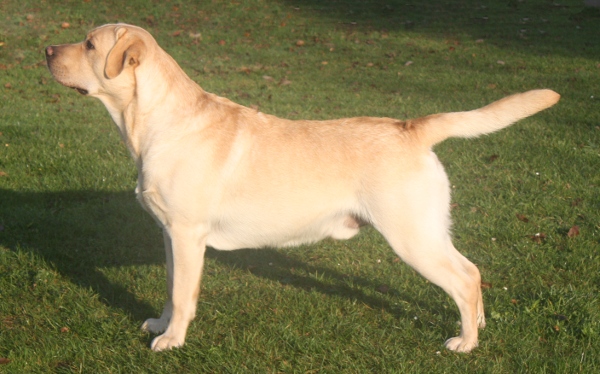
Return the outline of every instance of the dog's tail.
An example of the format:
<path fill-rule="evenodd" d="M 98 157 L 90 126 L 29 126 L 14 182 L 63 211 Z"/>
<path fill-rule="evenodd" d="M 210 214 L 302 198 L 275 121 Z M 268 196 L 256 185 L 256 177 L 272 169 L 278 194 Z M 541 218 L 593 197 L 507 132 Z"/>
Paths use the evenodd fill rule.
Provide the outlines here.
<path fill-rule="evenodd" d="M 411 120 L 405 122 L 405 128 L 410 131 L 414 131 L 415 135 L 420 139 L 421 144 L 432 146 L 450 137 L 464 137 L 468 138 L 490 133 L 504 128 L 519 120 L 527 117 L 552 106 L 560 100 L 560 94 L 548 89 L 529 91 L 509 96 L 478 109 L 470 111 L 437 114 Z"/>

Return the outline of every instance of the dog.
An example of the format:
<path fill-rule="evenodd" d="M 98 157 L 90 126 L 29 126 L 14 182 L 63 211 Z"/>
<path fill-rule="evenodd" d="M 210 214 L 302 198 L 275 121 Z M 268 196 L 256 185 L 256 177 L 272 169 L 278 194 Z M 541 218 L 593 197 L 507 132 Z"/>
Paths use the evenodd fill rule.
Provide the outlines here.
<path fill-rule="evenodd" d="M 141 204 L 155 219 L 163 231 L 166 255 L 168 299 L 159 318 L 146 320 L 141 329 L 158 335 L 151 342 L 152 351 L 160 351 L 183 346 L 188 325 L 195 316 L 206 245 L 221 250 L 266 247 L 283 247 L 315 242 L 324 238 L 347 239 L 356 235 L 363 224 L 370 224 L 381 233 L 398 256 L 427 279 L 447 292 L 457 304 L 461 317 L 460 335 L 447 340 L 445 346 L 452 351 L 469 352 L 478 345 L 478 329 L 486 326 L 478 268 L 455 249 L 450 236 L 450 191 L 448 177 L 431 147 L 450 137 L 473 137 L 494 132 L 557 103 L 561 95 L 546 89 L 516 94 L 471 111 L 436 114 L 410 120 L 364 117 L 320 121 L 286 120 L 251 109 L 205 91 L 193 81 L 144 29 L 126 24 L 109 24 L 93 29 L 81 43 L 50 46 L 45 49 L 48 68 L 59 83 L 102 101 L 116 125 L 137 167 L 138 177 L 136 195 Z"/>

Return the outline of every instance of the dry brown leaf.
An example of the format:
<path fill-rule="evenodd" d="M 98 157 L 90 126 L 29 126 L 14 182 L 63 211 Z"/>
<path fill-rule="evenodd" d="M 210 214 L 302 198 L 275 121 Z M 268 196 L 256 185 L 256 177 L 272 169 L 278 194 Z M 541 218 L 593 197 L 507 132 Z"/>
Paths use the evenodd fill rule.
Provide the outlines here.
<path fill-rule="evenodd" d="M 488 289 L 492 288 L 492 284 L 490 282 L 486 282 L 482 281 L 481 284 L 481 288 L 484 289 Z"/>
<path fill-rule="evenodd" d="M 528 237 L 535 242 L 539 244 L 541 244 L 546 238 L 546 234 L 544 233 L 537 233 Z"/>
<path fill-rule="evenodd" d="M 295 44 L 297 46 L 304 46 L 305 44 L 306 43 L 302 40 L 298 40 Z"/>
<path fill-rule="evenodd" d="M 2 365 L 10 363 L 11 361 L 10 359 L 2 357 L 0 357 L 0 365 Z"/>
<path fill-rule="evenodd" d="M 568 237 L 572 238 L 579 235 L 580 234 L 580 230 L 579 226 L 578 226 L 574 225 L 576 226 L 571 227 L 567 234 Z"/>
<path fill-rule="evenodd" d="M 274 78 L 270 76 L 266 75 L 265 74 L 262 78 L 265 80 L 270 81 L 274 81 Z"/>
<path fill-rule="evenodd" d="M 184 30 L 177 30 L 171 34 L 171 36 L 176 37 L 180 36 L 183 31 Z"/>
<path fill-rule="evenodd" d="M 70 28 L 70 23 L 66 22 L 64 22 L 61 24 L 61 28 L 65 29 Z"/>
<path fill-rule="evenodd" d="M 525 216 L 522 214 L 516 214 L 516 217 L 521 221 L 526 223 L 529 222 L 529 219 Z"/>
<path fill-rule="evenodd" d="M 226 41 L 224 40 L 219 40 L 218 44 L 222 46 L 226 44 Z"/>

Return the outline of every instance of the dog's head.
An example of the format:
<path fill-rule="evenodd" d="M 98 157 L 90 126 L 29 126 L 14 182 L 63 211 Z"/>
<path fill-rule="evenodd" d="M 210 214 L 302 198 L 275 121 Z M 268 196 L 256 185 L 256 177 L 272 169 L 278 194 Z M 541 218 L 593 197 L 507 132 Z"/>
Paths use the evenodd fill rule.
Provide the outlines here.
<path fill-rule="evenodd" d="M 101 98 L 112 97 L 121 101 L 133 95 L 135 86 L 135 71 L 143 62 L 148 52 L 148 46 L 156 44 L 148 32 L 142 29 L 134 26 L 122 24 L 109 24 L 97 28 L 91 31 L 81 43 L 67 44 L 47 47 L 45 52 L 49 70 L 58 82 L 68 87 L 76 89 L 79 93 Z"/>

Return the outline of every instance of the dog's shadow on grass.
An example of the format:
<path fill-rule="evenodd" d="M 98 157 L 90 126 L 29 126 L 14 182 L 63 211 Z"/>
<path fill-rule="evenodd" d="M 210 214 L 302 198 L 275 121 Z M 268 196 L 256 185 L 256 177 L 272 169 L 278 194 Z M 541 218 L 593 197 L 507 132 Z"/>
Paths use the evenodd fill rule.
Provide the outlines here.
<path fill-rule="evenodd" d="M 140 322 L 147 318 L 156 316 L 160 311 L 148 302 L 141 299 L 128 287 L 108 278 L 103 271 L 108 268 L 152 265 L 165 266 L 161 232 L 150 217 L 139 206 L 132 192 L 102 192 L 80 191 L 48 193 L 22 192 L 0 189 L 0 245 L 14 251 L 25 251 L 34 253 L 63 276 L 80 287 L 94 290 L 105 305 L 118 308 Z M 220 251 L 209 249 L 206 257 L 225 267 L 247 269 L 256 276 L 290 287 L 344 297 L 360 302 L 374 309 L 385 310 L 398 318 L 407 318 L 406 313 L 390 304 L 384 294 L 389 293 L 403 301 L 428 309 L 436 306 L 424 305 L 427 301 L 413 299 L 404 293 L 399 297 L 397 290 L 390 290 L 366 277 L 343 274 L 334 268 L 321 265 L 313 265 L 297 256 L 273 249 L 245 249 L 234 251 Z M 326 281 L 310 274 L 326 274 Z M 367 289 L 376 292 L 363 292 Z"/>

